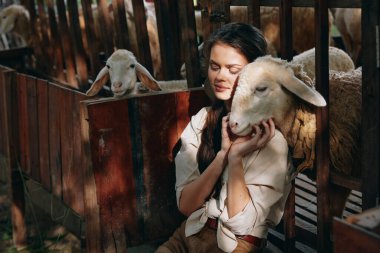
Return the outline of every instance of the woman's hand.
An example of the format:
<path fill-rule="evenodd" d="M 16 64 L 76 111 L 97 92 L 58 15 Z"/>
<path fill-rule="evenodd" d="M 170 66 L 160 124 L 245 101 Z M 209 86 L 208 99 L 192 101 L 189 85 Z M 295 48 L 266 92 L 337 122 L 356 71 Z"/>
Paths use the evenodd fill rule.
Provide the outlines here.
<path fill-rule="evenodd" d="M 221 146 L 221 150 L 225 152 L 227 154 L 233 142 L 232 135 L 232 134 L 229 129 L 228 125 L 229 119 L 229 113 L 228 115 L 223 117 L 222 120 L 222 131 L 221 136 L 222 134 Z"/>
<path fill-rule="evenodd" d="M 236 158 L 241 158 L 248 153 L 253 152 L 259 149 L 264 147 L 273 137 L 275 132 L 275 125 L 272 119 L 266 120 L 268 121 L 263 121 L 259 124 L 253 126 L 253 136 L 237 137 L 232 143 L 228 155 L 228 160 Z"/>

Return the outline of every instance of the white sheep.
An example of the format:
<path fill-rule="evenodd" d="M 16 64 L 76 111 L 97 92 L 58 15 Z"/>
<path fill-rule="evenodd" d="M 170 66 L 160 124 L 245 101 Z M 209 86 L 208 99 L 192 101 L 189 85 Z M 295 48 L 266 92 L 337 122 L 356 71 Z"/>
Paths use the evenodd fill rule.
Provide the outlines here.
<path fill-rule="evenodd" d="M 286 139 L 292 151 L 292 157 L 297 163 L 297 170 L 301 172 L 305 169 L 314 167 L 315 151 L 315 134 L 316 130 L 315 107 L 326 106 L 326 101 L 315 89 L 311 80 L 303 70 L 301 65 L 290 63 L 283 60 L 265 56 L 247 65 L 241 72 L 232 103 L 229 124 L 234 134 L 243 136 L 251 133 L 253 125 L 269 118 L 273 118 L 276 126 Z M 361 161 L 358 157 L 359 139 L 359 133 L 361 118 L 360 114 L 361 108 L 361 68 L 347 72 L 331 72 L 329 89 L 330 149 L 330 162 L 332 170 L 348 175 L 358 175 L 360 166 L 354 166 Z M 335 185 L 334 191 L 330 196 L 333 204 L 331 208 L 333 215 L 341 215 L 350 190 Z"/>
<path fill-rule="evenodd" d="M 348 54 L 344 51 L 338 48 L 330 46 L 328 51 L 329 57 L 329 70 L 347 72 L 355 69 L 354 63 Z M 313 48 L 295 56 L 292 61 L 295 64 L 301 64 L 303 67 L 303 69 L 308 75 L 311 79 L 315 79 L 315 48 Z"/>
<path fill-rule="evenodd" d="M 137 61 L 132 52 L 124 49 L 118 49 L 106 60 L 106 66 L 101 69 L 91 87 L 86 93 L 87 96 L 93 96 L 99 93 L 99 92 L 106 84 L 109 79 L 111 83 L 111 90 L 116 98 L 117 97 L 127 94 L 135 94 L 140 92 L 144 92 L 143 88 L 140 88 L 137 82 L 137 77 L 138 77 L 142 85 L 153 91 L 170 90 L 183 90 L 187 89 L 187 84 L 186 80 L 158 81 L 154 79 L 147 69 Z"/>
<path fill-rule="evenodd" d="M 293 7 L 292 9 L 293 47 L 294 51 L 298 54 L 314 47 L 315 43 L 315 29 L 314 24 L 315 20 L 314 13 L 314 8 L 298 7 Z M 281 52 L 280 45 L 280 11 L 279 7 L 262 6 L 260 9 L 260 28 L 271 46 L 273 45 L 277 53 Z M 248 21 L 247 6 L 230 6 L 230 18 L 231 22 L 240 22 L 247 23 Z M 196 27 L 197 33 L 199 36 L 203 36 L 201 16 L 201 11 L 195 11 Z M 329 23 L 330 28 L 334 19 L 330 10 L 328 13 Z M 329 42 L 332 42 L 331 37 Z"/>
<path fill-rule="evenodd" d="M 335 14 L 335 18 L 334 23 L 341 35 L 346 50 L 354 61 L 356 66 L 358 66 L 361 64 L 360 60 L 361 54 L 361 8 L 336 8 Z"/>
<path fill-rule="evenodd" d="M 31 37 L 30 16 L 29 12 L 24 6 L 17 4 L 12 4 L 7 7 L 3 8 L 0 12 L 0 33 L 2 34 L 9 33 L 20 37 L 21 41 L 21 46 L 26 46 L 30 44 Z"/>

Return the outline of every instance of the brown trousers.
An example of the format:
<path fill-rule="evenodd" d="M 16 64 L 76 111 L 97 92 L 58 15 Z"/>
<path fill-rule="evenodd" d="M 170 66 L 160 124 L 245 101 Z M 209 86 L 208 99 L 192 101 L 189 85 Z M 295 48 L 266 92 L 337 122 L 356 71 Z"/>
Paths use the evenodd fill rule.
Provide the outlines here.
<path fill-rule="evenodd" d="M 206 226 L 198 233 L 194 235 L 187 237 L 185 235 L 185 227 L 186 221 L 181 224 L 181 225 L 168 240 L 157 249 L 156 253 L 223 253 L 223 251 L 218 248 L 216 234 L 216 230 L 210 228 Z M 252 244 L 243 240 L 238 239 L 238 244 L 233 253 L 253 253 L 262 252 L 262 249 L 258 248 Z"/>

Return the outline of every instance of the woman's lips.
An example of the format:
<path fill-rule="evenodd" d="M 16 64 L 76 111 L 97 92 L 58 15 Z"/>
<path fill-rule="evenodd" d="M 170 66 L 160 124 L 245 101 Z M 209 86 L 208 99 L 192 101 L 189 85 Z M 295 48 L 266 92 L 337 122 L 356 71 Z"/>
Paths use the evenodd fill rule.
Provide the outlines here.
<path fill-rule="evenodd" d="M 230 89 L 229 88 L 229 87 L 224 86 L 220 85 L 215 85 L 214 88 L 215 86 L 215 91 L 218 92 L 223 92 Z"/>

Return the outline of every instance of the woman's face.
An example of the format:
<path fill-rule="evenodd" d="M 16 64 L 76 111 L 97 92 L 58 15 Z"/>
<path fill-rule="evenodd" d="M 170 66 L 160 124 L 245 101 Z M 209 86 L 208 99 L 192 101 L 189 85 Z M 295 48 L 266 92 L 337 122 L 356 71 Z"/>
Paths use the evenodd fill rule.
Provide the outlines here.
<path fill-rule="evenodd" d="M 238 50 L 226 44 L 221 43 L 217 43 L 212 46 L 210 54 L 210 58 L 208 72 L 208 77 L 210 81 L 211 86 L 216 98 L 222 100 L 229 100 L 235 85 L 235 82 L 240 72 L 244 66 L 248 64 L 246 57 Z"/>

